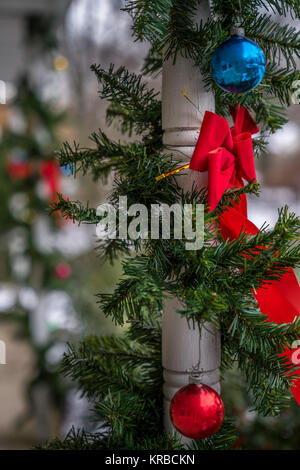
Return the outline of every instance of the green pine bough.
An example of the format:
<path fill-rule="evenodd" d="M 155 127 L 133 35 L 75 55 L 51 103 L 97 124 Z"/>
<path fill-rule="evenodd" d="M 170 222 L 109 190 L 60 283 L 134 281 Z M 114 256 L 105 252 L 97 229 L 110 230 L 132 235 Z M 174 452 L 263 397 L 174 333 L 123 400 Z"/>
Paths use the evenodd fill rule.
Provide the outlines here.
<path fill-rule="evenodd" d="M 285 207 L 280 210 L 273 231 L 265 227 L 255 236 L 241 236 L 232 243 L 224 242 L 220 236 L 218 246 L 212 246 L 210 240 L 217 235 L 209 228 L 219 215 L 243 192 L 258 195 L 259 185 L 251 183 L 236 192 L 227 191 L 214 212 L 205 214 L 205 244 L 200 250 L 189 251 L 177 240 L 107 240 L 99 244 L 98 249 L 111 260 L 125 254 L 123 265 L 124 275 L 113 294 L 99 295 L 99 303 L 105 315 L 110 317 L 119 325 L 127 325 L 126 333 L 120 337 L 88 337 L 75 346 L 70 346 L 62 362 L 63 372 L 77 382 L 84 394 L 93 401 L 95 417 L 99 424 L 98 433 L 90 435 L 74 428 L 63 441 L 50 442 L 45 448 L 85 449 L 181 449 L 179 437 L 165 435 L 162 422 L 161 316 L 165 297 L 177 296 L 185 306 L 178 314 L 198 323 L 209 321 L 222 330 L 222 373 L 236 365 L 244 376 L 254 409 L 264 416 L 276 416 L 291 402 L 290 384 L 295 372 L 278 355 L 284 345 L 291 345 L 300 335 L 300 320 L 279 325 L 267 321 L 258 308 L 251 290 L 262 286 L 262 282 L 280 278 L 288 267 L 299 267 L 299 236 L 300 220 Z M 92 133 L 93 148 L 83 148 L 65 143 L 59 153 L 60 165 L 71 164 L 74 174 L 81 172 L 105 181 L 111 171 L 116 175 L 110 200 L 116 207 L 120 196 L 128 196 L 128 205 L 142 202 L 148 209 L 153 203 L 175 203 L 206 204 L 207 195 L 205 190 L 183 194 L 173 176 L 157 182 L 154 177 L 175 168 L 176 163 L 162 143 L 161 104 L 158 94 L 147 85 L 144 76 L 159 73 L 162 67 L 162 51 L 175 60 L 178 53 L 192 58 L 203 74 L 207 88 L 215 93 L 217 113 L 228 116 L 230 105 L 241 103 L 252 112 L 262 131 L 260 138 L 254 141 L 256 153 L 262 154 L 268 136 L 287 122 L 285 108 L 290 105 L 293 83 L 300 75 L 295 69 L 295 61 L 299 56 L 299 33 L 292 27 L 274 23 L 272 13 L 299 18 L 299 1 L 264 1 L 258 0 L 242 1 L 242 24 L 248 37 L 253 37 L 264 51 L 268 64 L 265 76 L 257 88 L 242 95 L 232 95 L 217 88 L 208 73 L 212 52 L 227 38 L 231 27 L 240 16 L 238 0 L 215 0 L 211 2 L 212 19 L 195 27 L 193 17 L 199 2 L 195 0 L 128 0 L 125 9 L 133 18 L 133 32 L 137 40 L 147 40 L 151 45 L 141 76 L 130 73 L 123 67 L 116 69 L 112 64 L 108 71 L 96 65 L 92 66 L 100 85 L 99 97 L 108 100 L 107 123 L 118 123 L 122 134 L 138 136 L 136 142 L 123 143 L 110 140 L 102 130 Z M 192 442 L 191 449 L 231 449 L 237 438 L 235 424 L 227 416 L 221 429 L 211 438 Z M 51 208 L 74 221 L 95 224 L 101 220 L 94 208 L 86 207 L 79 201 L 69 201 L 60 196 L 59 202 Z M 279 57 L 284 59 L 284 66 L 279 66 Z M 254 248 L 258 253 L 251 257 Z"/>

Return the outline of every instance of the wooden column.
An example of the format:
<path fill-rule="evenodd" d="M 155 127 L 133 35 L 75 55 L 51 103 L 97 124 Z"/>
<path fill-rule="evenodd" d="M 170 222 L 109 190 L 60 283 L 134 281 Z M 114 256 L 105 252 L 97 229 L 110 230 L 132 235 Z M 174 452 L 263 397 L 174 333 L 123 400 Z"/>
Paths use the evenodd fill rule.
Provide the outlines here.
<path fill-rule="evenodd" d="M 172 433 L 174 429 L 170 420 L 169 411 L 170 401 L 177 390 L 188 383 L 189 371 L 197 365 L 202 374 L 202 382 L 212 387 L 220 393 L 219 372 L 221 350 L 220 345 L 220 333 L 211 325 L 203 325 L 200 330 L 197 326 L 195 328 L 175 311 L 182 307 L 177 299 L 166 301 L 163 315 L 162 332 L 162 360 L 164 371 L 164 424 L 168 433 Z M 164 62 L 163 71 L 162 100 L 162 120 L 164 132 L 164 144 L 168 146 L 179 162 L 188 162 L 192 155 L 198 136 L 205 110 L 214 111 L 214 102 L 213 95 L 204 90 L 203 81 L 199 69 L 195 67 L 192 60 L 184 58 L 179 55 L 174 66 L 172 58 Z M 207 184 L 207 174 L 189 171 L 187 176 L 179 175 L 178 180 L 180 184 L 186 190 L 191 187 L 192 182 L 196 181 L 198 187 Z M 198 19 L 206 19 L 209 15 L 209 3 L 202 2 L 199 8 Z M 181 95 L 183 90 L 199 109 L 200 113 Z"/>

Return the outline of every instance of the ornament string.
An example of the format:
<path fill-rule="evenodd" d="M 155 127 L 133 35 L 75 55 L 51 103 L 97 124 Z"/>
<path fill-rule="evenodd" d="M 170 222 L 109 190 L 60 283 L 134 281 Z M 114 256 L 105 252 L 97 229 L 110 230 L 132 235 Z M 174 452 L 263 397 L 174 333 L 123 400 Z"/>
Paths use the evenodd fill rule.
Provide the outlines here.
<path fill-rule="evenodd" d="M 196 104 L 191 100 L 185 92 L 185 91 L 182 90 L 181 93 L 186 100 L 195 108 L 200 115 L 202 120 L 203 120 L 204 115 L 200 110 Z"/>

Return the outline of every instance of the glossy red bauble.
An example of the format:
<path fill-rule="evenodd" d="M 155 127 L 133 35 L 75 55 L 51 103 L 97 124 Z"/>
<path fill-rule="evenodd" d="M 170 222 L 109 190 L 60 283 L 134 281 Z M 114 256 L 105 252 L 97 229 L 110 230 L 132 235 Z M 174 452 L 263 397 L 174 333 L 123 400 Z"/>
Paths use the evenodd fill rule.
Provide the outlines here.
<path fill-rule="evenodd" d="M 220 396 L 215 390 L 208 386 L 203 384 L 191 383 L 177 391 L 171 402 L 170 411 L 171 420 L 175 428 L 182 434 L 187 437 L 194 439 L 200 439 L 208 437 L 214 434 L 221 427 L 224 417 L 224 407 L 223 402 Z"/>

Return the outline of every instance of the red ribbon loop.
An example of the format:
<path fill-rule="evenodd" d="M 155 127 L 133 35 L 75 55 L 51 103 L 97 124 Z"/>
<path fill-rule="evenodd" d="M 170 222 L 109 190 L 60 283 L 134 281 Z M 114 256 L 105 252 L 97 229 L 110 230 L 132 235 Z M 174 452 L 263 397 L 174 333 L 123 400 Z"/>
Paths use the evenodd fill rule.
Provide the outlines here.
<path fill-rule="evenodd" d="M 247 110 L 243 106 L 236 109 L 232 109 L 232 113 L 234 120 L 234 128 L 231 130 L 226 119 L 214 113 L 206 111 L 200 133 L 190 164 L 190 169 L 202 172 L 209 171 L 208 200 L 209 211 L 211 211 L 215 209 L 226 189 L 243 186 L 243 179 L 249 182 L 256 179 L 253 151 L 252 140 L 251 136 L 259 130 Z"/>

